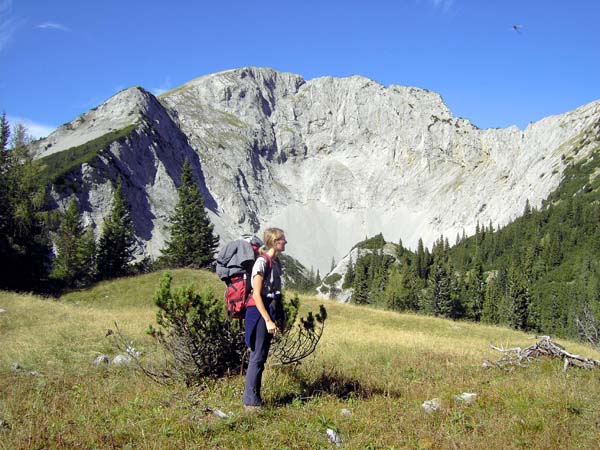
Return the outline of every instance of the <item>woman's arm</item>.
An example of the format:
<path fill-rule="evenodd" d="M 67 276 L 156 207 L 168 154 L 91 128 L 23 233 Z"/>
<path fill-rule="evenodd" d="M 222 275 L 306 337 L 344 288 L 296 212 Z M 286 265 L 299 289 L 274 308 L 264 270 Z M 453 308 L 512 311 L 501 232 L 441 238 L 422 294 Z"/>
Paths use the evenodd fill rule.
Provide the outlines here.
<path fill-rule="evenodd" d="M 262 299 L 261 292 L 263 280 L 263 275 L 259 273 L 254 276 L 252 280 L 253 294 L 255 305 L 263 318 L 265 322 L 268 333 L 272 334 L 276 333 L 277 328 L 266 308 Z"/>

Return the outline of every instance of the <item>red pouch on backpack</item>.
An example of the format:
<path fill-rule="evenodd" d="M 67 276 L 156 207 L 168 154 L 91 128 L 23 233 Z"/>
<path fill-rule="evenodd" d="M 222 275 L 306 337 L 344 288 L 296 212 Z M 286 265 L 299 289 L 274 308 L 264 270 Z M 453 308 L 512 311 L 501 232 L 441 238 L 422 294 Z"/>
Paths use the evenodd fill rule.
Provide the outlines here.
<path fill-rule="evenodd" d="M 232 277 L 226 288 L 225 295 L 226 306 L 229 317 L 237 319 L 243 319 L 245 316 L 246 305 L 248 296 L 250 293 L 248 286 L 246 274 L 236 277 Z"/>

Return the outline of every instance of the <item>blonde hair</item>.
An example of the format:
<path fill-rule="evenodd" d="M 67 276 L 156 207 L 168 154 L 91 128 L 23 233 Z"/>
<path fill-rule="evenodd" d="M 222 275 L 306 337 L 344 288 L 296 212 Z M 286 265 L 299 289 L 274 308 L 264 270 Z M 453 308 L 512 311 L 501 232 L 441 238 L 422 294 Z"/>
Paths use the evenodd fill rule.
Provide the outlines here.
<path fill-rule="evenodd" d="M 264 237 L 263 241 L 264 241 L 268 249 L 275 247 L 275 241 L 284 237 L 284 231 L 279 228 L 272 227 L 268 228 L 264 231 Z"/>

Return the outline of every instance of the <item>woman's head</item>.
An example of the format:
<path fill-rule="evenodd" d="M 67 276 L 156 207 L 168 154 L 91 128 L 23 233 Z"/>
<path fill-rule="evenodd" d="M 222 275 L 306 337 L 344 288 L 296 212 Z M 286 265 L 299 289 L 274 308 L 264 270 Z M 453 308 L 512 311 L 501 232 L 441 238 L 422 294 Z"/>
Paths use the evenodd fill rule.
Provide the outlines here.
<path fill-rule="evenodd" d="M 279 228 L 271 227 L 273 228 L 267 228 L 264 232 L 264 241 L 268 249 L 272 248 L 279 252 L 284 251 L 285 249 L 285 243 L 287 243 L 285 238 L 285 234 L 283 230 Z"/>

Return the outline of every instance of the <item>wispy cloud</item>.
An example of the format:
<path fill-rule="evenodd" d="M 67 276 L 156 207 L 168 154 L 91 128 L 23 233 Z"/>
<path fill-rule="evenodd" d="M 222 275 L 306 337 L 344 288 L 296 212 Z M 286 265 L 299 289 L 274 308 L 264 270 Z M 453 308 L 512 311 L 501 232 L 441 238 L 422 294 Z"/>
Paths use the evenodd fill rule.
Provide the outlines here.
<path fill-rule="evenodd" d="M 65 32 L 69 32 L 72 30 L 71 29 L 62 24 L 53 22 L 46 22 L 36 26 L 36 28 L 42 29 L 53 30 L 61 31 Z"/>
<path fill-rule="evenodd" d="M 159 85 L 161 86 L 153 88 L 152 87 L 151 92 L 156 96 L 157 96 L 171 89 L 172 87 L 172 83 L 169 76 Z"/>
<path fill-rule="evenodd" d="M 39 123 L 32 120 L 20 117 L 11 116 L 7 116 L 7 119 L 11 127 L 11 128 L 18 124 L 22 124 L 26 128 L 28 132 L 32 137 L 36 139 L 48 136 L 51 133 L 56 129 L 56 126 L 44 124 Z"/>
<path fill-rule="evenodd" d="M 11 39 L 17 27 L 17 23 L 15 19 L 12 14 L 12 0 L 0 0 L 0 52 L 7 46 Z"/>
<path fill-rule="evenodd" d="M 435 8 L 444 11 L 442 12 L 447 12 L 453 5 L 454 4 L 454 0 L 431 0 Z"/>

